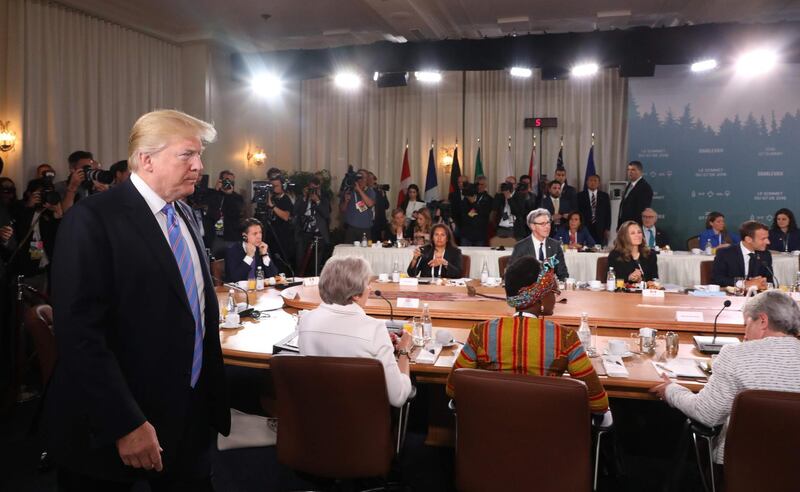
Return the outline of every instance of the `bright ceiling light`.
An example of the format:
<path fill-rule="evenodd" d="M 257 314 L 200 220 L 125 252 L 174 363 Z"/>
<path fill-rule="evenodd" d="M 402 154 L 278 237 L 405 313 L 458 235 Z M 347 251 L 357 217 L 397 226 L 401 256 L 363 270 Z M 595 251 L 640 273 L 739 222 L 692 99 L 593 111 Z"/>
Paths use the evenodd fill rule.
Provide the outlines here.
<path fill-rule="evenodd" d="M 775 52 L 765 49 L 760 49 L 746 53 L 739 58 L 736 63 L 736 71 L 741 74 L 748 75 L 756 75 L 764 73 L 773 68 L 777 63 L 778 56 Z"/>
<path fill-rule="evenodd" d="M 337 87 L 344 89 L 353 90 L 358 88 L 361 84 L 361 77 L 357 74 L 353 72 L 340 72 L 335 75 L 334 81 Z"/>
<path fill-rule="evenodd" d="M 375 71 L 373 75 L 373 81 L 377 81 L 379 79 L 380 73 L 376 71 Z"/>
<path fill-rule="evenodd" d="M 702 72 L 712 70 L 717 68 L 718 64 L 716 60 L 712 59 L 707 59 L 700 61 L 696 62 L 691 65 L 691 71 L 696 72 Z"/>
<path fill-rule="evenodd" d="M 283 82 L 277 75 L 270 73 L 261 73 L 254 76 L 251 81 L 252 90 L 261 97 L 269 98 L 278 96 L 282 92 L 283 86 Z"/>
<path fill-rule="evenodd" d="M 521 67 L 512 67 L 510 70 L 510 75 L 516 77 L 522 77 L 526 78 L 531 77 L 533 71 L 529 68 Z"/>
<path fill-rule="evenodd" d="M 576 65 L 572 68 L 571 73 L 573 76 L 580 77 L 590 76 L 596 74 L 599 68 L 596 63 L 585 63 Z"/>
<path fill-rule="evenodd" d="M 437 83 L 441 81 L 442 77 L 441 72 L 431 71 L 415 71 L 415 79 L 421 82 L 432 83 Z"/>

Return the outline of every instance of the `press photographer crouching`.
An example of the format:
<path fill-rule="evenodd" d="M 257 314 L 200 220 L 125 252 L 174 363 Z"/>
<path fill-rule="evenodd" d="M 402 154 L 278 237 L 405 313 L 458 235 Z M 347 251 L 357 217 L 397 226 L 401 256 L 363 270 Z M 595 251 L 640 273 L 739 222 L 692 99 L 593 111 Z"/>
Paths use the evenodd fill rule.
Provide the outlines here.
<path fill-rule="evenodd" d="M 262 269 L 265 278 L 272 277 L 280 273 L 268 253 L 269 249 L 267 243 L 263 241 L 263 224 L 255 218 L 244 219 L 241 229 L 241 242 L 231 245 L 226 252 L 225 259 L 225 282 L 236 282 L 256 277 L 258 268 Z"/>
<path fill-rule="evenodd" d="M 294 213 L 297 249 L 296 255 L 298 262 L 297 275 L 318 275 L 319 267 L 322 263 L 330 242 L 329 224 L 331 211 L 330 202 L 326 194 L 321 189 L 322 183 L 319 177 L 313 176 L 306 187 L 304 187 L 302 196 L 297 198 L 294 205 Z"/>
<path fill-rule="evenodd" d="M 206 196 L 207 208 L 204 223 L 205 236 L 211 239 L 210 243 L 212 252 L 215 257 L 224 257 L 228 248 L 235 244 L 240 244 L 240 225 L 243 217 L 244 203 L 244 198 L 235 191 L 235 174 L 228 170 L 223 170 L 220 174 L 213 190 L 209 191 Z"/>

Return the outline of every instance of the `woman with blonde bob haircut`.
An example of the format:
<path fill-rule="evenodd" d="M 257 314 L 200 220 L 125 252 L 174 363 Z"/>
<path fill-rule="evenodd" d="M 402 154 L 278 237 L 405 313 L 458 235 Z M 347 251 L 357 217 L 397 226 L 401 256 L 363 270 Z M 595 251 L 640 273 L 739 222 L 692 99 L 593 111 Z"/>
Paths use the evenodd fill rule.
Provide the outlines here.
<path fill-rule="evenodd" d="M 371 273 L 370 266 L 363 258 L 354 256 L 332 257 L 325 265 L 320 276 L 319 291 L 322 302 L 319 307 L 302 316 L 298 324 L 298 347 L 301 355 L 314 356 L 358 357 L 378 359 L 383 365 L 389 402 L 399 408 L 407 399 L 412 389 L 409 374 L 409 353 L 412 343 L 411 337 L 405 330 L 395 347 L 383 321 L 368 316 L 363 309 L 369 299 L 370 289 L 369 284 Z"/>

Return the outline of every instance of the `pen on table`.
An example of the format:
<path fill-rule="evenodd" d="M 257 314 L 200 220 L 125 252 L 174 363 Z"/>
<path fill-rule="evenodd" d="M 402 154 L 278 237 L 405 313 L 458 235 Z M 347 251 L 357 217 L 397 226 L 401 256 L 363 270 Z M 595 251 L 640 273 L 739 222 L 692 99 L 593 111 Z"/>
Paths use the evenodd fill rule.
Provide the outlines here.
<path fill-rule="evenodd" d="M 674 371 L 673 371 L 666 366 L 660 363 L 654 363 L 656 366 L 657 367 L 661 369 L 662 371 L 670 373 L 674 377 L 676 376 Z"/>

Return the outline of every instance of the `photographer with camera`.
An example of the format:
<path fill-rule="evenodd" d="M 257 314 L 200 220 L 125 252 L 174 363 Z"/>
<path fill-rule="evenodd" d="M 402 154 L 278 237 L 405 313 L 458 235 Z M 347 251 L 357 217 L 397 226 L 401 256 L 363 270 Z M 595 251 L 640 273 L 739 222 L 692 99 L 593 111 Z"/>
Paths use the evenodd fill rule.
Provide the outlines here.
<path fill-rule="evenodd" d="M 79 150 L 72 153 L 68 158 L 70 173 L 67 179 L 55 184 L 55 192 L 60 195 L 62 207 L 64 214 L 79 200 L 93 194 L 108 190 L 114 179 L 113 173 L 100 169 L 100 164 L 95 160 L 91 152 Z"/>
<path fill-rule="evenodd" d="M 312 176 L 303 191 L 302 197 L 298 197 L 294 205 L 294 212 L 297 250 L 296 255 L 298 262 L 297 274 L 301 275 L 318 273 L 330 241 L 329 227 L 331 210 L 330 203 L 327 195 L 323 193 L 321 188 L 322 182 L 317 176 Z M 317 262 L 317 269 L 313 268 L 315 257 Z M 315 251 L 315 238 L 318 238 Z M 304 269 L 304 264 L 308 266 Z"/>
<path fill-rule="evenodd" d="M 367 186 L 373 189 L 375 195 L 374 218 L 371 237 L 372 241 L 382 241 L 387 224 L 386 213 L 390 206 L 389 201 L 387 197 L 387 193 L 390 189 L 390 185 L 386 184 L 378 184 L 376 175 L 370 171 L 367 171 Z"/>
<path fill-rule="evenodd" d="M 204 221 L 204 232 L 213 238 L 209 245 L 214 256 L 218 258 L 224 257 L 226 250 L 234 244 L 240 243 L 240 224 L 243 217 L 244 203 L 244 198 L 235 191 L 235 174 L 228 170 L 222 170 L 213 190 L 208 193 L 207 200 L 207 210 Z"/>
<path fill-rule="evenodd" d="M 521 216 L 518 206 L 518 201 L 515 199 L 514 186 L 511 182 L 505 181 L 500 184 L 500 191 L 495 195 L 493 205 L 492 215 L 496 228 L 496 236 L 502 238 L 507 238 L 514 237 L 515 227 Z"/>
<path fill-rule="evenodd" d="M 23 194 L 22 207 L 18 207 L 15 214 L 16 235 L 19 249 L 13 261 L 13 269 L 17 275 L 24 275 L 27 283 L 42 292 L 48 292 L 49 285 L 50 260 L 53 256 L 56 236 L 59 224 L 63 215 L 63 210 L 59 194 L 54 191 L 53 178 L 54 173 L 43 166 L 39 167 L 42 177 L 31 180 Z"/>
<path fill-rule="evenodd" d="M 465 187 L 464 192 L 465 198 L 461 212 L 461 246 L 487 246 L 487 231 L 492 205 L 486 194 L 483 194 L 478 191 L 478 187 L 474 184 L 470 184 Z"/>
<path fill-rule="evenodd" d="M 345 186 L 340 199 L 340 211 L 344 216 L 346 226 L 345 241 L 351 244 L 355 241 L 361 241 L 362 236 L 371 237 L 372 229 L 374 222 L 373 208 L 375 204 L 375 191 L 367 185 L 367 171 L 359 170 L 351 179 L 345 178 Z"/>
<path fill-rule="evenodd" d="M 512 200 L 516 205 L 517 212 L 516 217 L 520 220 L 516 220 L 514 226 L 514 237 L 518 240 L 529 235 L 529 231 L 526 226 L 524 220 L 528 213 L 536 208 L 536 195 L 531 188 L 531 177 L 523 174 L 520 178 L 513 195 Z"/>
<path fill-rule="evenodd" d="M 289 271 L 294 271 L 296 254 L 295 233 L 292 217 L 294 206 L 291 199 L 286 192 L 288 188 L 293 187 L 293 183 L 289 182 L 278 168 L 271 168 L 267 173 L 269 185 L 265 206 L 267 222 L 265 226 L 265 237 L 273 254 L 279 262 L 283 263 Z"/>

